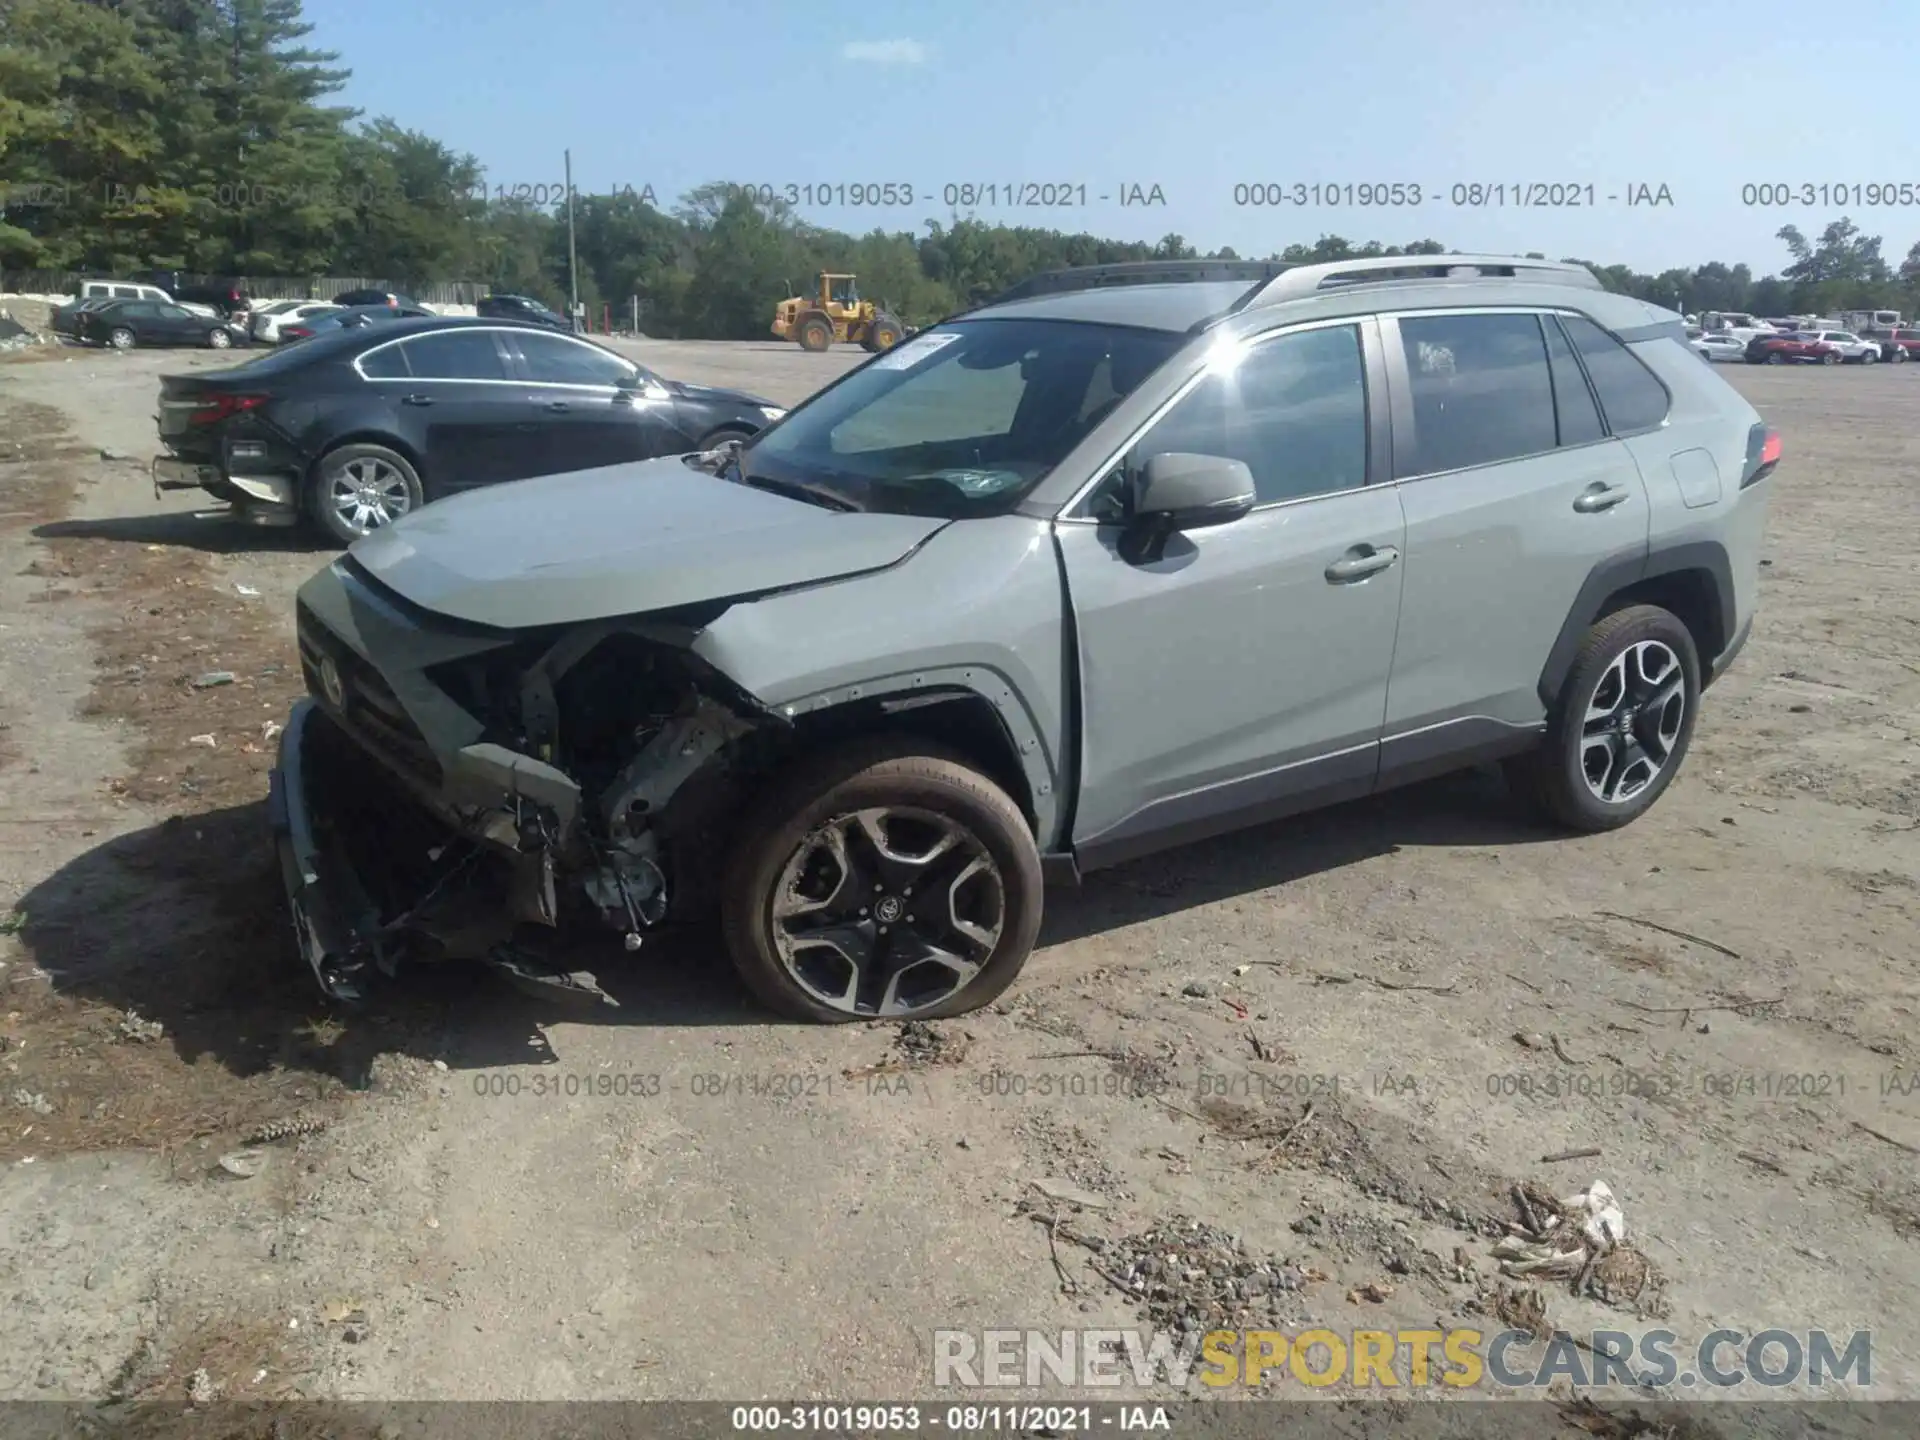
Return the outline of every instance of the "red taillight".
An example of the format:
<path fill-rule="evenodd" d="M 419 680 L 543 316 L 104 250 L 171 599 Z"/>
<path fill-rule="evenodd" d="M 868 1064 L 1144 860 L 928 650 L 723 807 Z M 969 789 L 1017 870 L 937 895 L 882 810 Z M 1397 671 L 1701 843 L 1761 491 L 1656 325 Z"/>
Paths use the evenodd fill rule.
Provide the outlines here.
<path fill-rule="evenodd" d="M 1742 490 L 1757 483 L 1773 472 L 1782 455 L 1782 440 L 1778 432 L 1765 424 L 1755 424 L 1750 431 L 1747 462 L 1741 485 Z"/>
<path fill-rule="evenodd" d="M 204 425 L 217 423 L 235 414 L 251 410 L 267 403 L 268 397 L 256 395 L 236 395 L 221 394 L 210 397 L 207 404 L 189 414 L 189 423 Z"/>
<path fill-rule="evenodd" d="M 285 326 L 280 328 L 279 333 L 284 337 L 298 339 L 310 337 L 314 332 L 307 328 L 299 326 Z"/>

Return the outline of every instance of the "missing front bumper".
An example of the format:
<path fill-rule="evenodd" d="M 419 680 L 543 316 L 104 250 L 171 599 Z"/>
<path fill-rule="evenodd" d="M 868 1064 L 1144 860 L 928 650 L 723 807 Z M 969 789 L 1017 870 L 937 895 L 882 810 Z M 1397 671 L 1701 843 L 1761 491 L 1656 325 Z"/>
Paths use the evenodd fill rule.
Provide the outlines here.
<path fill-rule="evenodd" d="M 378 920 L 350 866 L 323 841 L 309 793 L 310 746 L 315 725 L 328 723 L 310 699 L 296 702 L 281 738 L 277 763 L 270 775 L 269 813 L 296 942 L 301 957 L 328 998 L 348 1004 L 363 1001 L 368 968 L 378 964 Z"/>
<path fill-rule="evenodd" d="M 298 952 L 326 997 L 346 1005 L 362 1004 L 379 981 L 395 977 L 405 959 L 425 953 L 428 958 L 474 960 L 499 972 L 520 990 L 546 997 L 616 1006 L 590 973 L 549 964 L 539 948 L 516 939 L 528 928 L 518 921 L 509 891 L 479 859 L 485 847 L 448 829 L 441 844 L 419 847 L 429 858 L 406 900 L 397 902 L 392 884 L 376 888 L 363 877 L 361 862 L 387 878 L 406 866 L 407 826 L 397 826 L 386 853 L 356 859 L 355 849 L 382 843 L 356 834 L 344 815 L 329 813 L 327 799 L 355 793 L 365 802 L 366 778 L 329 768 L 353 752 L 354 742 L 314 700 L 302 698 L 292 708 L 270 779 L 269 814 Z M 407 804 L 394 786 L 394 805 Z"/>

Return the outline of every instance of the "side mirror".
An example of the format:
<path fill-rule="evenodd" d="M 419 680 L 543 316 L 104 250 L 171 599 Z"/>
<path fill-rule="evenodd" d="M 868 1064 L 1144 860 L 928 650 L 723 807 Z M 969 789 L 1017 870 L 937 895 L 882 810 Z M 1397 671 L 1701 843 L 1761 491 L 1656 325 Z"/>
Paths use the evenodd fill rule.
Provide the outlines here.
<path fill-rule="evenodd" d="M 671 398 L 670 393 L 650 377 L 638 372 L 621 377 L 616 383 L 616 388 L 625 396 L 632 400 L 643 401 L 663 401 Z"/>
<path fill-rule="evenodd" d="M 1258 499 L 1252 472 L 1243 461 L 1210 455 L 1172 452 L 1152 455 L 1135 478 L 1130 513 L 1133 522 L 1170 532 L 1212 527 L 1235 521 L 1250 513 Z"/>
<path fill-rule="evenodd" d="M 1250 469 L 1244 462 L 1210 455 L 1171 452 L 1152 455 L 1141 470 L 1130 477 L 1131 492 L 1124 506 L 1123 529 L 1117 547 L 1121 558 L 1132 564 L 1157 562 L 1164 557 L 1168 541 L 1175 533 L 1221 525 L 1240 519 L 1253 509 L 1258 496 Z"/>

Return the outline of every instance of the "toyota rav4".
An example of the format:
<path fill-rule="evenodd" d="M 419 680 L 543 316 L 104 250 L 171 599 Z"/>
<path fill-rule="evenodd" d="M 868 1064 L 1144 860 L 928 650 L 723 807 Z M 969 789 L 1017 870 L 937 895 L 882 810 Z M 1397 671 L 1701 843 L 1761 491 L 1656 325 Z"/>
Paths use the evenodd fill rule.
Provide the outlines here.
<path fill-rule="evenodd" d="M 1706 688 L 1748 637 L 1778 435 L 1688 347 L 1681 316 L 1606 291 L 1583 267 L 1496 257 L 1442 255 L 1290 267 L 1220 262 L 1078 269 L 1040 276 L 859 366 L 743 445 L 479 490 L 433 505 L 363 539 L 301 588 L 296 624 L 308 686 L 282 737 L 271 799 L 298 942 L 322 988 L 347 1001 L 418 960 L 478 959 L 537 989 L 609 998 L 555 937 L 579 925 L 635 952 L 656 929 L 717 914 L 732 963 L 765 1003 L 809 1021 L 951 1016 L 992 1001 L 1025 965 L 1042 921 L 1043 886 L 1169 847 L 1495 758 L 1554 822 L 1589 833 L 1626 825 L 1653 805 L 1682 768 Z"/>

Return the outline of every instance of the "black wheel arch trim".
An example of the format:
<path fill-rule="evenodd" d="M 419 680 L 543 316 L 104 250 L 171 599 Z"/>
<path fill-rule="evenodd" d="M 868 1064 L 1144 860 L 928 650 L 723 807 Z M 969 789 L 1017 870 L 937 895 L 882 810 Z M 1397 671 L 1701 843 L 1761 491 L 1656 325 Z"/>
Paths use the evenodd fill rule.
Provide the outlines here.
<path fill-rule="evenodd" d="M 887 712 L 962 697 L 981 702 L 992 714 L 1025 784 L 1037 844 L 1045 854 L 1061 831 L 1063 779 L 1055 747 L 1043 733 L 1019 688 L 997 669 L 983 664 L 937 667 L 876 677 L 856 684 L 841 685 L 774 704 L 769 708 L 792 720 L 861 703 L 878 705 Z"/>
<path fill-rule="evenodd" d="M 1708 576 L 1720 634 L 1729 637 L 1737 609 L 1730 558 L 1723 544 L 1713 541 L 1697 541 L 1643 551 L 1637 549 L 1616 554 L 1596 564 L 1583 583 L 1544 664 L 1537 689 L 1540 700 L 1549 710 L 1556 703 L 1585 633 L 1604 615 L 1607 600 L 1624 589 L 1666 576 L 1694 572 Z M 1700 656 L 1703 684 L 1732 657 L 1704 653 Z"/>

